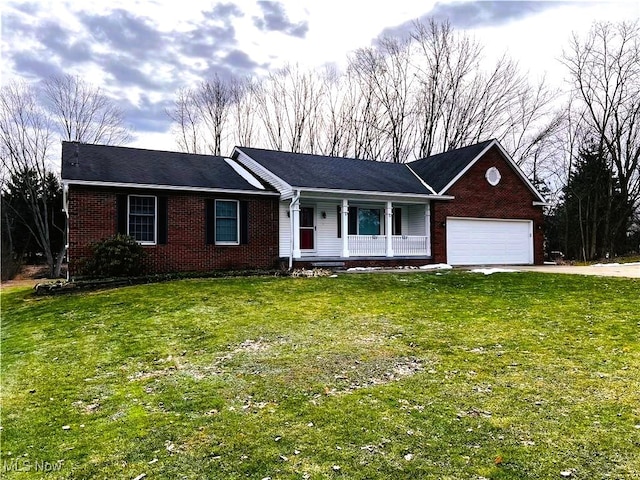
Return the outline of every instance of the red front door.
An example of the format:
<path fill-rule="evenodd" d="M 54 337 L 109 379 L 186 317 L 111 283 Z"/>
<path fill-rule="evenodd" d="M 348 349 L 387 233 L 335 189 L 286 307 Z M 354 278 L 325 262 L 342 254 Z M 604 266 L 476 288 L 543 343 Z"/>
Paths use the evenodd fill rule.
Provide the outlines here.
<path fill-rule="evenodd" d="M 300 246 L 301 250 L 314 250 L 315 246 L 315 209 L 312 207 L 300 207 Z"/>

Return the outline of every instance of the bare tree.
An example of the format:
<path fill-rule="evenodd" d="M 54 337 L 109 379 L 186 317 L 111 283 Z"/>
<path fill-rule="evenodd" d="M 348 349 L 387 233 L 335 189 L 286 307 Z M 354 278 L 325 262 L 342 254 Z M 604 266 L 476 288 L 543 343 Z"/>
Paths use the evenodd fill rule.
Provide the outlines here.
<path fill-rule="evenodd" d="M 51 77 L 44 82 L 43 93 L 46 105 L 52 113 L 56 121 L 56 126 L 63 140 L 87 143 L 120 144 L 127 143 L 131 138 L 129 131 L 125 125 L 123 112 L 118 108 L 113 101 L 103 94 L 100 88 L 95 87 L 76 76 L 67 75 L 60 77 Z"/>
<path fill-rule="evenodd" d="M 554 97 L 543 80 L 537 85 L 531 85 L 516 63 L 504 55 L 492 65 L 483 58 L 481 46 L 466 35 L 456 33 L 448 22 L 441 23 L 431 19 L 427 23 L 415 22 L 412 34 L 414 52 L 412 58 L 417 79 L 416 100 L 418 107 L 415 124 L 416 132 L 416 156 L 423 157 L 493 137 L 502 141 L 518 161 L 524 161 L 533 143 L 539 142 L 551 132 L 556 120 L 549 121 L 549 106 Z"/>
<path fill-rule="evenodd" d="M 353 151 L 353 127 L 352 120 L 354 101 L 354 96 L 350 94 L 353 88 L 348 83 L 350 77 L 340 73 L 334 68 L 327 68 L 323 73 L 322 79 L 323 83 L 323 101 L 321 107 L 321 111 L 318 115 L 316 133 L 318 140 L 318 151 L 324 155 L 335 156 L 350 156 Z"/>
<path fill-rule="evenodd" d="M 350 88 L 349 92 L 352 108 L 350 127 L 353 138 L 353 157 L 367 159 L 380 160 L 384 158 L 385 147 L 380 133 L 382 129 L 382 107 L 375 92 L 375 82 L 371 75 L 367 74 L 365 69 L 361 69 L 354 66 L 354 62 L 352 62 L 347 72 L 348 78 L 347 84 Z"/>
<path fill-rule="evenodd" d="M 263 135 L 268 146 L 274 150 L 283 150 L 285 141 L 284 125 L 285 121 L 284 102 L 284 98 L 286 94 L 286 87 L 284 83 L 284 71 L 271 73 L 268 78 L 262 81 L 253 84 L 251 93 L 256 105 L 256 113 L 263 131 Z"/>
<path fill-rule="evenodd" d="M 201 121 L 194 97 L 194 93 L 191 89 L 183 88 L 177 92 L 174 104 L 173 109 L 167 110 L 167 114 L 175 123 L 174 130 L 178 147 L 183 151 L 189 153 L 203 153 L 201 134 L 199 130 Z"/>
<path fill-rule="evenodd" d="M 52 277 L 59 277 L 65 252 L 66 237 L 66 226 L 63 221 L 56 223 L 59 213 L 53 206 L 60 193 L 60 187 L 51 157 L 52 143 L 59 133 L 63 140 L 91 143 L 113 144 L 129 141 L 130 135 L 124 124 L 122 112 L 99 90 L 75 76 L 51 77 L 39 88 L 18 83 L 11 83 L 2 88 L 0 108 L 0 151 L 2 159 L 3 190 L 9 182 L 18 182 L 21 188 L 12 190 L 12 196 L 19 195 L 26 208 L 21 214 L 23 223 L 29 230 L 44 254 Z M 54 236 L 63 236 L 59 251 L 53 251 L 52 240 Z"/>
<path fill-rule="evenodd" d="M 28 209 L 29 219 L 24 218 L 23 222 L 31 232 L 45 256 L 52 277 L 59 277 L 65 251 L 65 241 L 58 252 L 52 251 L 52 228 L 57 228 L 64 235 L 66 226 L 62 225 L 58 226 L 51 221 L 53 214 L 51 199 L 54 192 L 45 191 L 53 184 L 49 180 L 52 174 L 50 167 L 50 151 L 54 135 L 54 125 L 38 101 L 36 92 L 30 87 L 24 84 L 11 83 L 2 88 L 0 98 L 0 154 L 2 158 L 3 182 L 21 178 L 21 189 L 17 192 Z"/>
<path fill-rule="evenodd" d="M 379 122 L 377 134 L 387 148 L 382 154 L 382 158 L 372 157 L 375 159 L 397 163 L 406 161 L 412 148 L 412 140 L 413 102 L 411 96 L 413 76 L 411 71 L 409 43 L 392 38 L 383 38 L 376 48 L 359 49 L 351 59 L 350 67 L 364 88 L 372 94 L 380 108 Z"/>
<path fill-rule="evenodd" d="M 215 155 L 221 155 L 236 142 L 248 147 L 254 143 L 256 134 L 255 121 L 255 108 L 253 103 L 254 86 L 251 79 L 243 80 L 234 78 L 224 79 L 217 75 L 193 88 L 183 88 L 177 91 L 173 107 L 165 113 L 174 121 L 173 129 L 178 147 L 187 153 L 209 153 Z"/>
<path fill-rule="evenodd" d="M 478 71 L 481 47 L 467 36 L 456 34 L 448 22 L 440 23 L 431 18 L 427 23 L 415 22 L 412 37 L 414 49 L 414 62 L 419 87 L 417 94 L 419 108 L 417 125 L 419 149 L 416 156 L 423 157 L 456 147 L 463 125 L 459 126 L 456 134 L 455 130 L 460 120 L 470 117 L 465 109 L 471 107 L 469 96 L 474 75 Z"/>
<path fill-rule="evenodd" d="M 228 82 L 222 79 L 216 74 L 213 78 L 202 83 L 194 95 L 194 102 L 207 133 L 207 150 L 214 155 L 221 155 L 222 149 L 223 134 L 227 125 L 228 115 L 232 100 L 231 89 Z"/>
<path fill-rule="evenodd" d="M 562 61 L 568 70 L 573 102 L 571 107 L 584 124 L 580 127 L 589 132 L 599 149 L 608 155 L 619 181 L 623 196 L 630 201 L 629 220 L 633 215 L 633 209 L 638 208 L 640 201 L 640 24 L 636 21 L 615 24 L 604 22 L 595 23 L 586 37 L 581 38 L 574 34 L 569 47 L 563 54 Z"/>
<path fill-rule="evenodd" d="M 236 81 L 231 84 L 230 95 L 231 99 L 230 116 L 230 120 L 232 132 L 231 135 L 233 144 L 249 147 L 253 146 L 257 138 L 257 132 L 255 118 L 255 108 L 252 95 L 253 89 L 253 81 L 250 77 L 245 79 Z"/>
<path fill-rule="evenodd" d="M 322 88 L 312 71 L 302 71 L 299 66 L 288 65 L 282 69 L 271 73 L 262 81 L 254 86 L 253 93 L 257 114 L 266 137 L 266 143 L 272 148 L 280 150 L 284 149 L 295 152 L 307 151 L 311 154 L 316 142 L 314 126 L 318 123 L 313 116 L 318 114 L 322 95 Z"/>

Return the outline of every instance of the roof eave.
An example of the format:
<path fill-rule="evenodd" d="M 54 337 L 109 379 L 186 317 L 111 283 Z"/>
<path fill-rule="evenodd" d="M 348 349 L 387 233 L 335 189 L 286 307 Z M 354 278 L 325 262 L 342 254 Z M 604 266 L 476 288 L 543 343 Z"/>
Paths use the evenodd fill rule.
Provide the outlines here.
<path fill-rule="evenodd" d="M 407 164 L 405 164 L 405 166 L 421 183 L 424 187 L 431 191 L 434 195 L 438 193 L 421 177 Z"/>
<path fill-rule="evenodd" d="M 351 196 L 375 198 L 391 198 L 395 197 L 407 200 L 411 199 L 422 200 L 453 200 L 455 197 L 448 195 L 442 195 L 429 193 L 395 192 L 373 191 L 338 189 L 318 188 L 302 186 L 292 186 L 292 191 L 298 191 L 302 194 L 316 194 L 334 198 L 342 198 L 345 196 Z"/>
<path fill-rule="evenodd" d="M 144 184 L 125 182 L 94 181 L 86 180 L 66 179 L 62 179 L 63 186 L 67 187 L 72 185 L 101 187 L 158 190 L 183 191 L 207 193 L 220 193 L 235 194 L 269 196 L 279 196 L 278 192 L 262 190 L 248 190 L 240 189 L 218 188 L 190 186 L 150 184 Z"/>

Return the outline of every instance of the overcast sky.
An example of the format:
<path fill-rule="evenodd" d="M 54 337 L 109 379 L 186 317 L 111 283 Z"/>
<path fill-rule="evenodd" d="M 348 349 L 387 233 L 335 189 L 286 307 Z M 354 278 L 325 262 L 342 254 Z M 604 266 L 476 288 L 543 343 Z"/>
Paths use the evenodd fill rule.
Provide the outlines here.
<path fill-rule="evenodd" d="M 320 67 L 328 62 L 343 66 L 349 52 L 357 48 L 371 45 L 380 35 L 405 35 L 413 20 L 433 17 L 449 20 L 456 29 L 467 31 L 483 44 L 488 58 L 506 52 L 534 77 L 547 73 L 551 81 L 558 84 L 562 81 L 562 71 L 557 61 L 572 32 L 585 34 L 594 20 L 618 21 L 640 18 L 640 0 L 563 2 L 529 1 L 469 1 L 459 2 L 419 0 L 280 0 L 276 1 L 130 0 L 93 1 L 81 0 L 42 0 L 26 1 L 2 0 L 2 83 L 15 79 L 37 82 L 51 75 L 76 74 L 100 87 L 121 105 L 136 139 L 131 145 L 147 148 L 177 149 L 165 111 L 170 106 L 177 88 L 192 86 L 213 74 L 260 75 L 289 63 L 298 63 L 306 67 Z"/>

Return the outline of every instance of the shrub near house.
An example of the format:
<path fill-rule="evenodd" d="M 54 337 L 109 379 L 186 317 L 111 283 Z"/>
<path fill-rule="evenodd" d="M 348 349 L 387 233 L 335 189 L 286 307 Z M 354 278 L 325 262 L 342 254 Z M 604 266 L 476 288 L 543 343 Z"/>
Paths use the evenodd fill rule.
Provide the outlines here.
<path fill-rule="evenodd" d="M 146 253 L 142 246 L 137 242 L 135 238 L 127 235 L 118 234 L 104 240 L 97 242 L 92 245 L 92 256 L 87 262 L 83 269 L 83 274 L 90 277 L 109 277 L 132 276 L 141 275 L 144 271 L 144 262 L 146 258 Z"/>

